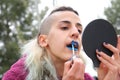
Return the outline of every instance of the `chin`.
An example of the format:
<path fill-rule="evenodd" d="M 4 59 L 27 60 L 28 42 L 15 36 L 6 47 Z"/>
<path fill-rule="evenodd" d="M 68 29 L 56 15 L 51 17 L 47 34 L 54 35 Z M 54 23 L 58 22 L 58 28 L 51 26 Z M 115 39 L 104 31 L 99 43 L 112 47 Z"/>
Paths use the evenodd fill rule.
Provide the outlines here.
<path fill-rule="evenodd" d="M 72 57 L 72 55 L 71 55 L 67 57 L 66 56 L 64 60 L 67 61 L 69 61 Z"/>

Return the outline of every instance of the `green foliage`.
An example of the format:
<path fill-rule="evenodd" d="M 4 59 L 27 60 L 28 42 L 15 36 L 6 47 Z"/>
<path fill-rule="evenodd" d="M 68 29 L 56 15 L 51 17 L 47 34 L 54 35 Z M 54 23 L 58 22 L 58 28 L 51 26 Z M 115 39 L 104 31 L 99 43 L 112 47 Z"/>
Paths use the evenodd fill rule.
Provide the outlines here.
<path fill-rule="evenodd" d="M 120 0 L 111 0 L 111 6 L 109 6 L 109 7 L 105 9 L 104 13 L 106 16 L 108 21 L 109 21 L 113 24 L 116 29 L 118 34 L 120 33 Z"/>
<path fill-rule="evenodd" d="M 0 74 L 4 73 L 10 66 L 13 63 L 18 59 L 19 55 L 19 43 L 18 43 L 19 41 L 17 37 L 17 32 L 15 32 L 16 27 L 18 26 L 17 23 L 20 22 L 24 25 L 29 23 L 27 22 L 23 22 L 28 19 L 27 18 L 26 16 L 25 18 L 26 11 L 28 4 L 28 0 L 0 0 L 0 40 L 1 44 L 3 44 L 0 49 Z M 24 20 L 21 19 L 24 18 Z M 12 28 L 13 26 L 13 30 Z"/>
<path fill-rule="evenodd" d="M 19 58 L 20 54 L 20 45 L 22 45 L 25 41 L 30 39 L 34 37 L 37 33 L 36 31 L 37 31 L 36 25 L 38 28 L 38 25 L 37 25 L 40 21 L 43 17 L 48 9 L 47 7 L 39 13 L 36 15 L 33 14 L 37 12 L 37 8 L 36 10 L 32 9 L 37 7 L 35 3 L 35 1 L 40 1 L 38 0 L 33 1 L 35 0 L 0 0 L 0 76 L 7 70 L 8 70 L 13 63 Z M 36 20 L 37 22 L 37 23 L 33 25 L 33 21 Z M 37 20 L 36 17 L 40 16 L 40 20 Z"/>
<path fill-rule="evenodd" d="M 0 64 L 2 65 L 0 65 L 1 69 L 0 72 L 2 73 L 8 69 L 12 63 L 16 61 L 17 60 L 19 55 L 18 50 L 19 52 L 19 46 L 15 43 L 17 42 L 11 41 L 6 42 L 7 45 L 4 45 L 6 46 L 2 49 L 6 49 L 4 53 L 0 54 L 0 59 L 1 57 L 2 61 Z M 0 51 L 1 53 L 3 50 Z"/>

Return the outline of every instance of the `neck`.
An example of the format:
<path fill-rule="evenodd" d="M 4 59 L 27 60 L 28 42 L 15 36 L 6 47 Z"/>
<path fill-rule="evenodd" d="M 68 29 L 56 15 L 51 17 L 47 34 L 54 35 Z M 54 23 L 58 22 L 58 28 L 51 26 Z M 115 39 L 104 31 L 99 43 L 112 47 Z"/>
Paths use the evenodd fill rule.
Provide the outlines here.
<path fill-rule="evenodd" d="M 64 69 L 64 63 L 66 62 L 59 59 L 54 59 L 53 62 L 54 65 L 57 73 L 58 78 L 61 78 L 62 78 Z M 53 59 L 53 58 L 52 57 L 52 59 Z M 59 80 L 60 80 L 61 79 L 59 79 Z"/>
<path fill-rule="evenodd" d="M 48 55 L 50 56 L 56 71 L 58 79 L 60 80 L 62 79 L 64 68 L 64 65 L 65 61 L 60 59 L 61 58 L 56 57 L 52 55 Z M 49 51 L 48 52 L 49 54 Z M 60 79 L 60 78 L 61 78 L 61 79 Z"/>
<path fill-rule="evenodd" d="M 64 63 L 61 64 L 59 63 L 55 65 L 56 70 L 58 77 L 62 77 L 63 75 L 64 67 Z"/>

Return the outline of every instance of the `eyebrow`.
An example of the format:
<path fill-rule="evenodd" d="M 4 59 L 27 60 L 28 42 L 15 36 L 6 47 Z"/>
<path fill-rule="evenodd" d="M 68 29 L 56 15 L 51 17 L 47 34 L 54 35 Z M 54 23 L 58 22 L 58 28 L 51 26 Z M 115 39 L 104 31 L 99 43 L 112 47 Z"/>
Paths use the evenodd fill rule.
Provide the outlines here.
<path fill-rule="evenodd" d="M 81 23 L 77 23 L 77 26 L 81 26 L 82 28 L 82 24 Z"/>
<path fill-rule="evenodd" d="M 67 21 L 62 21 L 60 22 L 69 24 L 72 22 L 65 20 Z"/>
<path fill-rule="evenodd" d="M 66 23 L 69 24 L 72 22 L 66 20 L 65 21 L 61 21 L 62 23 Z M 75 24 L 78 26 L 81 26 L 82 28 L 82 24 L 80 23 Z"/>

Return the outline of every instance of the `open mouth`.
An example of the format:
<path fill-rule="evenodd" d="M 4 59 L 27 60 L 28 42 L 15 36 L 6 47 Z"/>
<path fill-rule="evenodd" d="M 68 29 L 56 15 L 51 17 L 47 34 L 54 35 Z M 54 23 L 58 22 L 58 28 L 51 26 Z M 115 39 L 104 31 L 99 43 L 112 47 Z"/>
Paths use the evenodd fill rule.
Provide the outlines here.
<path fill-rule="evenodd" d="M 78 51 L 78 46 L 79 48 L 78 42 L 74 41 L 71 42 L 71 43 L 67 45 L 67 48 L 71 50 L 75 49 L 74 50 L 74 51 Z"/>

